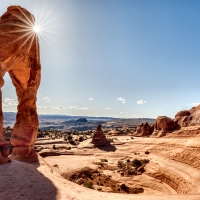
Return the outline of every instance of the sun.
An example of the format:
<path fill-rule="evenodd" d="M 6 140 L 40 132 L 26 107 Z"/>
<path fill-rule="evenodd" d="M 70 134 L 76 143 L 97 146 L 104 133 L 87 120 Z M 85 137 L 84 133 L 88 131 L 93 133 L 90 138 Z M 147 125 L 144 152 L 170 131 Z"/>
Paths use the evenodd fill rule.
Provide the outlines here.
<path fill-rule="evenodd" d="M 36 25 L 33 26 L 33 31 L 36 33 L 40 33 L 41 29 L 40 26 Z"/>

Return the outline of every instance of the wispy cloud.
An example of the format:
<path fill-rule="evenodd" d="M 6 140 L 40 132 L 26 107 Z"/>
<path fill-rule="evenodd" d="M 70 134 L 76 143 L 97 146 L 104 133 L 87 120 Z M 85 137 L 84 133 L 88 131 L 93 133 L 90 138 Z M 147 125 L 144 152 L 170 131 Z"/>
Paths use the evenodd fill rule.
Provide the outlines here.
<path fill-rule="evenodd" d="M 89 98 L 90 101 L 93 101 L 93 98 Z"/>
<path fill-rule="evenodd" d="M 62 109 L 66 108 L 62 106 L 59 106 L 55 107 L 51 107 L 54 109 Z"/>
<path fill-rule="evenodd" d="M 111 108 L 104 108 L 107 110 L 111 110 Z"/>
<path fill-rule="evenodd" d="M 49 97 L 45 97 L 43 98 L 44 102 L 50 102 L 51 101 Z"/>
<path fill-rule="evenodd" d="M 76 106 L 70 106 L 69 109 L 83 110 L 88 110 L 90 108 L 86 107 L 80 107 L 80 108 Z"/>
<path fill-rule="evenodd" d="M 126 103 L 126 99 L 125 99 L 121 97 L 117 98 L 117 100 L 124 104 Z"/>
<path fill-rule="evenodd" d="M 49 106 L 44 106 L 45 109 L 49 109 L 51 107 Z"/>
<path fill-rule="evenodd" d="M 5 98 L 2 103 L 3 106 L 15 106 L 18 104 L 13 100 L 15 99 Z"/>
<path fill-rule="evenodd" d="M 195 107 L 199 105 L 200 103 L 196 103 L 198 102 L 194 103 L 191 103 L 186 105 L 194 106 Z"/>
<path fill-rule="evenodd" d="M 146 104 L 148 102 L 144 100 L 140 100 L 136 102 L 138 103 L 136 104 L 141 104 L 139 105 L 143 104 Z"/>

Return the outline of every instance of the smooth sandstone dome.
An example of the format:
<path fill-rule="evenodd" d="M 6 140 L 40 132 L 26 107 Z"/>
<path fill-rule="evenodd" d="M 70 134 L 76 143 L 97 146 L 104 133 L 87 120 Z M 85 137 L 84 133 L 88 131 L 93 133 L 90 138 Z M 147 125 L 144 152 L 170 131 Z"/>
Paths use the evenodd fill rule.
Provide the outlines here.
<path fill-rule="evenodd" d="M 0 87 L 2 87 L 4 83 L 3 77 L 7 71 L 11 78 L 17 94 L 18 102 L 16 121 L 13 130 L 12 136 L 10 142 L 14 146 L 13 153 L 15 154 L 19 154 L 23 156 L 32 156 L 34 153 L 34 148 L 33 146 L 36 140 L 37 136 L 39 123 L 36 108 L 36 97 L 38 88 L 40 84 L 41 70 L 39 47 L 37 36 L 32 29 L 35 20 L 33 15 L 25 9 L 18 6 L 10 6 L 5 13 L 1 16 L 0 21 Z M 0 112 L 0 138 L 2 141 L 4 137 L 3 132 L 3 124 L 2 103 L 1 99 Z M 2 100 L 2 93 L 0 91 L 0 96 Z"/>

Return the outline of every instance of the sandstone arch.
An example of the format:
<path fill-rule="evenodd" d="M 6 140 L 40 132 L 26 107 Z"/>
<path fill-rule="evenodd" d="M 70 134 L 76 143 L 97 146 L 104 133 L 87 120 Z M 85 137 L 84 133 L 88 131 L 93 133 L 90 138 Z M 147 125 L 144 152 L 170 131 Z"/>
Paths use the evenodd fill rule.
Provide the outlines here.
<path fill-rule="evenodd" d="M 3 78 L 5 73 L 8 72 L 12 80 L 12 82 L 15 87 L 18 100 L 17 114 L 16 118 L 16 122 L 13 129 L 12 136 L 10 142 L 14 147 L 13 154 L 19 154 L 23 156 L 31 156 L 34 154 L 34 150 L 33 146 L 36 140 L 39 125 L 37 112 L 36 105 L 36 97 L 38 88 L 40 83 L 41 71 L 40 56 L 39 49 L 39 45 L 37 35 L 33 31 L 33 26 L 35 21 L 34 17 L 30 12 L 25 9 L 18 6 L 10 6 L 5 13 L 1 16 L 0 21 L 0 140 L 2 144 L 4 141 L 3 124 L 2 101 L 2 93 L 1 89 L 4 84 Z"/>

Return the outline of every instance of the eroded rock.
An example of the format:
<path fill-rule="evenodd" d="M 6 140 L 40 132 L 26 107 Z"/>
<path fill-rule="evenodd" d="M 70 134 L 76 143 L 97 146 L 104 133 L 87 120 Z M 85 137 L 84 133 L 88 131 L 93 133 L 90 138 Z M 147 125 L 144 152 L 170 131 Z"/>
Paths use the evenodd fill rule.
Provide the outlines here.
<path fill-rule="evenodd" d="M 36 109 L 36 95 L 40 83 L 41 69 L 39 47 L 37 36 L 33 31 L 34 20 L 34 16 L 30 12 L 25 9 L 18 6 L 10 6 L 5 13 L 1 16 L 0 21 L 0 89 L 4 83 L 3 77 L 7 71 L 12 79 L 12 82 L 15 87 L 18 99 L 18 103 L 16 120 L 10 141 L 14 148 L 14 154 L 19 154 L 23 156 L 29 156 L 33 155 L 34 151 L 33 146 L 36 140 L 39 125 L 37 112 Z M 3 120 L 2 107 L 0 104 L 0 138 L 2 141 L 4 137 L 3 132 Z M 0 101 L 2 105 L 1 91 L 0 92 Z"/>
<path fill-rule="evenodd" d="M 177 123 L 177 121 L 175 121 L 172 119 L 168 117 L 164 116 L 161 116 L 157 117 L 154 127 L 154 131 L 151 136 L 152 137 L 161 137 L 166 135 L 166 133 L 174 130 L 179 128 L 180 127 Z"/>
<path fill-rule="evenodd" d="M 180 126 L 183 127 L 191 126 L 200 125 L 200 104 L 199 106 L 193 107 L 189 110 L 184 110 L 179 112 L 175 115 L 175 119 Z"/>
<path fill-rule="evenodd" d="M 93 135 L 92 139 L 92 143 L 96 145 L 97 146 L 103 146 L 109 144 L 110 144 L 110 142 L 106 137 L 102 130 L 101 129 L 101 125 L 98 125 L 98 126 L 95 133 Z"/>
<path fill-rule="evenodd" d="M 155 126 L 150 126 L 148 123 L 148 122 L 144 123 L 140 123 L 140 124 L 137 128 L 135 134 L 134 132 L 134 136 L 141 137 L 145 136 L 149 136 L 153 133 L 154 127 Z"/>
<path fill-rule="evenodd" d="M 0 164 L 4 164 L 10 162 L 10 159 L 8 158 L 9 154 L 9 148 L 4 144 L 6 143 L 2 144 L 4 143 L 0 143 Z"/>

